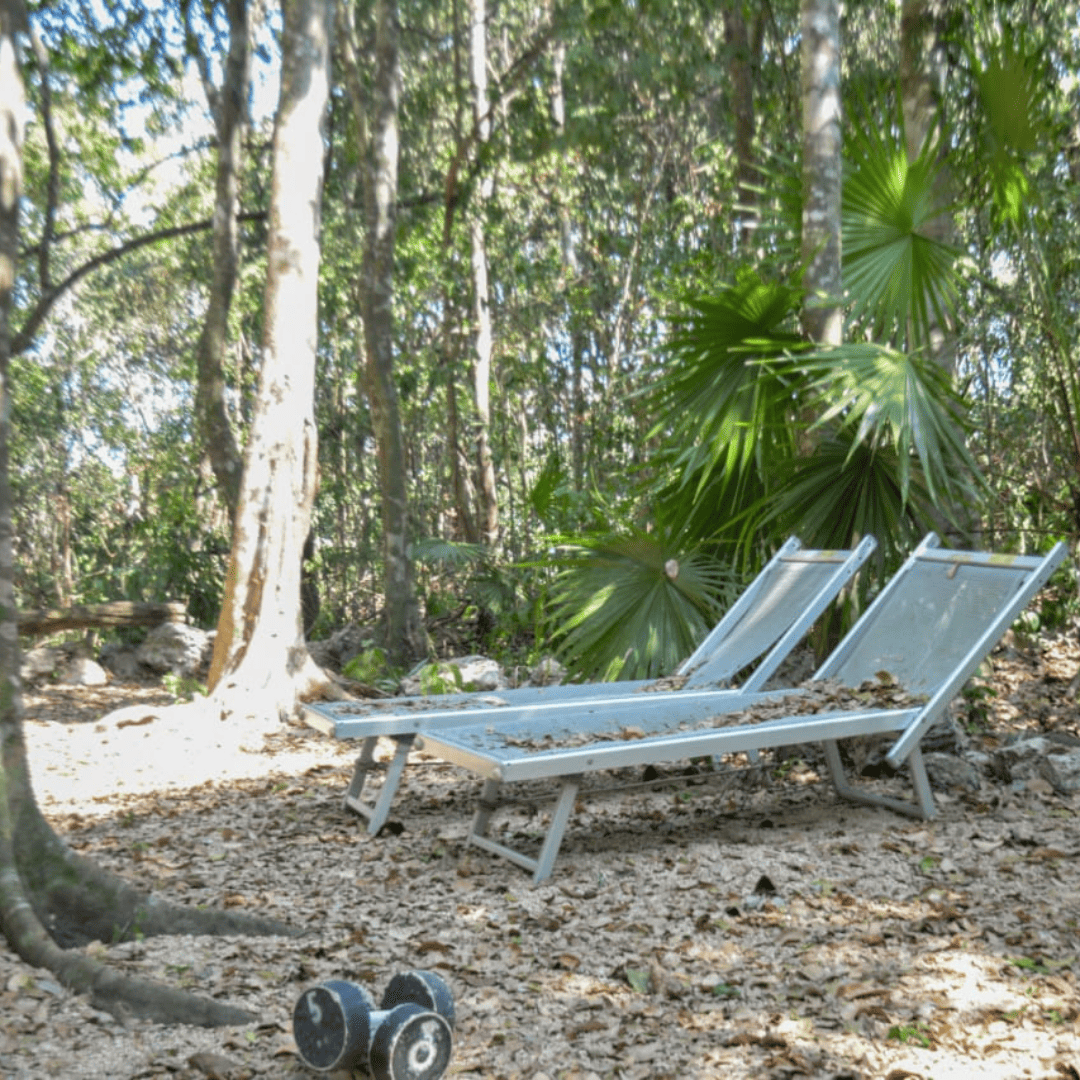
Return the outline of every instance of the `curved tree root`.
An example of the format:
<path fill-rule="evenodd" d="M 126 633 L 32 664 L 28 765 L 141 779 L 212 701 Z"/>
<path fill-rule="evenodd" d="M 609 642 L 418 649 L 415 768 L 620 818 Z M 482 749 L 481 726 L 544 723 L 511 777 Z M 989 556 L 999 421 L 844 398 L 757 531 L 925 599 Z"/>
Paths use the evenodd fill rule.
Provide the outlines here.
<path fill-rule="evenodd" d="M 67 989 L 89 995 L 94 1006 L 124 1019 L 134 1016 L 165 1023 L 181 1023 L 207 1027 L 245 1024 L 254 1018 L 244 1010 L 161 984 L 116 972 L 90 956 L 62 949 L 52 940 L 26 900 L 18 878 L 8 870 L 0 873 L 0 925 L 7 940 L 26 962 L 50 970 Z"/>
<path fill-rule="evenodd" d="M 96 940 L 112 944 L 139 936 L 182 935 L 294 936 L 299 932 L 280 921 L 240 912 L 217 909 L 196 909 L 165 901 L 134 887 L 124 879 L 71 850 L 53 830 L 35 804 L 24 806 L 16 846 L 16 860 L 19 876 L 31 905 L 52 938 L 62 947 L 82 946 Z"/>
<path fill-rule="evenodd" d="M 158 899 L 131 886 L 127 881 L 72 851 L 51 828 L 33 802 L 20 802 L 19 829 L 12 830 L 7 801 L 0 803 L 0 930 L 17 954 L 30 964 L 48 969 L 68 990 L 89 995 L 94 1006 L 124 1019 L 135 1016 L 160 1022 L 210 1026 L 238 1025 L 254 1019 L 244 1010 L 158 983 L 117 972 L 93 957 L 61 946 L 83 945 L 94 940 L 113 942 L 144 936 L 178 934 L 296 935 L 297 931 L 274 920 L 223 910 L 195 910 Z M 6 778 L 0 762 L 0 782 Z"/>

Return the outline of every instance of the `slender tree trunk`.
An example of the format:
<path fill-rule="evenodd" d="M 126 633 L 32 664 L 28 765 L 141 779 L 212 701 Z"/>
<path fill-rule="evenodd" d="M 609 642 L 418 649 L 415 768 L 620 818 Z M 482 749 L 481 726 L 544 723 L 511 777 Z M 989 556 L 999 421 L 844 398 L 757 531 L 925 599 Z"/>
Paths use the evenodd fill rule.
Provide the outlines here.
<path fill-rule="evenodd" d="M 0 931 L 17 954 L 29 963 L 52 971 L 67 988 L 91 995 L 97 1007 L 128 1015 L 200 1025 L 235 1024 L 251 1019 L 243 1011 L 113 971 L 78 948 L 91 940 L 121 940 L 134 934 L 284 932 L 281 925 L 216 911 L 190 911 L 154 900 L 71 851 L 53 831 L 40 812 L 33 794 L 22 727 L 23 701 L 20 687 L 11 490 L 9 482 L 11 307 L 18 239 L 18 213 L 22 176 L 23 85 L 17 61 L 17 34 L 26 28 L 26 14 L 19 0 L 0 0 Z"/>
<path fill-rule="evenodd" d="M 571 367 L 570 406 L 571 466 L 575 490 L 582 491 L 585 483 L 585 411 L 584 390 L 585 336 L 576 307 L 575 295 L 579 286 L 580 268 L 575 242 L 572 219 L 566 202 L 560 202 L 559 214 L 561 254 L 566 284 L 564 291 L 570 332 Z M 553 85 L 551 102 L 552 118 L 557 138 L 564 136 L 566 128 L 564 75 L 566 48 L 560 41 L 553 49 Z"/>
<path fill-rule="evenodd" d="M 235 519 L 240 493 L 243 465 L 242 455 L 233 429 L 228 408 L 226 370 L 229 314 L 239 269 L 239 246 L 237 222 L 243 120 L 249 82 L 249 59 L 247 0 L 228 0 L 226 6 L 230 29 L 229 46 L 222 89 L 216 92 L 208 73 L 203 78 L 216 127 L 218 150 L 213 228 L 213 265 L 209 302 L 197 348 L 196 412 L 204 446 L 231 518 Z"/>
<path fill-rule="evenodd" d="M 490 395 L 493 343 L 490 296 L 484 220 L 492 189 L 491 177 L 485 174 L 477 188 L 470 223 L 470 231 L 475 329 L 474 395 L 476 410 L 476 453 L 477 489 L 479 497 L 478 517 L 482 542 L 490 548 L 497 543 L 499 534 L 498 498 L 490 439 Z M 486 0 L 470 0 L 470 76 L 473 105 L 473 120 L 480 152 L 490 137 L 489 105 L 487 89 Z"/>
<path fill-rule="evenodd" d="M 736 227 L 740 245 L 745 247 L 752 235 L 757 219 L 757 186 L 759 182 L 753 146 L 756 128 L 754 92 L 754 76 L 761 44 L 762 14 L 758 14 L 752 35 L 747 26 L 743 0 L 727 0 L 723 13 L 725 43 L 728 49 L 728 68 L 731 86 L 731 105 L 735 131 L 736 182 L 737 188 Z"/>
<path fill-rule="evenodd" d="M 451 293 L 451 282 L 456 274 L 455 255 L 452 248 L 453 222 L 457 201 L 462 196 L 458 186 L 458 172 L 466 143 L 464 131 L 465 122 L 461 88 L 464 77 L 464 65 L 462 59 L 459 0 L 452 0 L 452 12 L 454 72 L 455 131 L 459 148 L 448 175 L 445 193 L 443 239 L 442 327 L 443 347 L 441 359 L 447 398 L 447 427 L 452 491 L 459 532 L 467 544 L 481 544 L 480 529 L 475 516 L 475 487 L 464 435 L 462 411 L 459 405 L 458 370 L 462 358 L 458 329 L 459 307 Z"/>
<path fill-rule="evenodd" d="M 907 153 L 913 161 L 925 150 L 938 158 L 940 167 L 935 180 L 935 200 L 941 207 L 948 207 L 952 200 L 953 180 L 948 165 L 948 149 L 942 141 L 943 121 L 942 110 L 948 65 L 942 30 L 950 0 L 902 0 L 900 29 L 900 81 Z M 929 329 L 930 356 L 951 375 L 957 362 L 955 326 L 933 322 Z M 922 230 L 927 237 L 947 245 L 956 245 L 956 229 L 952 214 L 947 210 L 926 223 Z"/>
<path fill-rule="evenodd" d="M 839 345 L 843 337 L 841 257 L 841 221 L 842 197 L 839 0 L 802 0 L 803 185 L 802 253 L 806 296 L 802 319 L 806 337 L 821 344 Z"/>
<path fill-rule="evenodd" d="M 410 556 L 406 459 L 397 391 L 393 375 L 393 314 L 396 211 L 399 143 L 398 116 L 401 78 L 398 45 L 398 12 L 396 0 L 377 0 L 376 52 L 370 147 L 366 191 L 367 232 L 362 271 L 365 354 L 364 375 L 378 450 L 384 536 L 385 579 L 384 633 L 387 652 L 392 662 L 398 665 L 424 652 Z"/>
<path fill-rule="evenodd" d="M 285 7 L 280 105 L 275 126 L 262 357 L 258 395 L 245 457 L 245 467 L 226 588 L 209 677 L 210 690 L 224 715 L 236 713 L 273 719 L 295 713 L 300 698 L 325 682 L 304 645 L 301 596 L 301 564 L 317 484 L 317 436 L 314 415 L 314 385 L 318 330 L 317 293 L 320 256 L 319 237 L 324 154 L 323 135 L 329 89 L 332 0 L 289 0 Z"/>
<path fill-rule="evenodd" d="M 447 413 L 447 434 L 450 453 L 451 481 L 459 528 L 466 543 L 477 544 L 481 542 L 480 532 L 473 513 L 474 487 L 470 480 L 467 458 L 462 448 L 461 421 L 455 372 L 458 356 L 449 332 L 451 316 L 449 311 L 450 297 L 444 289 L 444 302 L 447 306 L 447 312 L 444 316 L 447 340 L 444 361 L 446 373 Z"/>

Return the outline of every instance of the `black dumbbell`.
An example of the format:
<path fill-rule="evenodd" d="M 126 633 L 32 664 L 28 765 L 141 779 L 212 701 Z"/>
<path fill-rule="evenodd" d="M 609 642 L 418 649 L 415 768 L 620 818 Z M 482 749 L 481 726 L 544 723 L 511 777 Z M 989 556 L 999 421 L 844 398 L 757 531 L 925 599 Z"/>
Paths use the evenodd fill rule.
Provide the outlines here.
<path fill-rule="evenodd" d="M 310 1067 L 323 1071 L 360 1066 L 365 1059 L 375 1080 L 438 1080 L 448 1067 L 452 1048 L 453 1000 L 447 985 L 430 972 L 412 972 L 393 977 L 378 1011 L 368 990 L 344 980 L 331 980 L 305 991 L 297 1002 L 293 1017 L 294 1038 L 301 1056 Z"/>

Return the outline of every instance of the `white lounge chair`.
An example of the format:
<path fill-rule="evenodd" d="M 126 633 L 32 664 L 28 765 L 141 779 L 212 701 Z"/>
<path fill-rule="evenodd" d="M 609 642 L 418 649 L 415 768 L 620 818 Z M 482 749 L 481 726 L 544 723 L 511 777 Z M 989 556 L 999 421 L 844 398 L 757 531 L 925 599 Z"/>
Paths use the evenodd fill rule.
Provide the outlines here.
<path fill-rule="evenodd" d="M 479 723 L 541 722 L 568 715 L 604 716 L 644 713 L 655 716 L 675 709 L 679 716 L 701 715 L 701 708 L 712 709 L 716 691 L 760 659 L 742 683 L 742 692 L 759 691 L 877 546 L 875 539 L 867 536 L 854 551 L 805 550 L 796 538 L 788 540 L 676 673 L 686 678 L 680 689 L 645 691 L 658 685 L 652 680 L 526 688 L 487 693 L 462 693 L 421 697 L 308 704 L 303 717 L 310 726 L 339 739 L 362 739 L 362 746 L 345 799 L 345 806 L 365 818 L 372 836 L 385 824 L 417 733 L 439 732 Z M 363 792 L 369 773 L 379 767 L 374 754 L 380 737 L 393 739 L 397 745 L 374 802 L 364 800 Z"/>
<path fill-rule="evenodd" d="M 782 691 L 786 716 L 761 721 L 739 714 L 779 695 L 752 691 L 709 691 L 670 695 L 657 711 L 646 695 L 597 708 L 588 705 L 571 712 L 523 715 L 510 721 L 494 715 L 469 726 L 423 732 L 421 746 L 428 752 L 480 775 L 484 781 L 479 807 L 470 828 L 468 842 L 531 870 L 535 883 L 549 877 L 585 773 L 760 750 L 811 742 L 822 742 L 833 785 L 845 797 L 928 819 L 935 814 L 933 796 L 919 748 L 920 740 L 1067 554 L 1061 543 L 1043 558 L 943 550 L 932 533 L 922 542 L 815 674 L 815 679 L 833 679 L 855 688 L 886 673 L 910 694 L 926 696 L 918 706 L 799 714 L 800 690 Z M 529 855 L 488 834 L 504 785 L 542 778 L 558 779 L 559 789 L 538 855 Z M 915 791 L 914 801 L 899 800 L 856 787 L 845 776 L 837 743 L 841 738 L 898 732 L 886 759 L 893 769 L 907 763 Z"/>

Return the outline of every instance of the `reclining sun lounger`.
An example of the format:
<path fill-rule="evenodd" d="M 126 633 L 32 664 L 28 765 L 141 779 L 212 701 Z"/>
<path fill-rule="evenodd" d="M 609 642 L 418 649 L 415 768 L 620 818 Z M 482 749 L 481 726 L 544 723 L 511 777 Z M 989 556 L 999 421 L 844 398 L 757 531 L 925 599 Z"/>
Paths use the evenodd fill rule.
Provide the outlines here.
<path fill-rule="evenodd" d="M 704 691 L 689 709 L 668 696 L 666 710 L 650 710 L 645 695 L 619 706 L 522 717 L 507 723 L 497 716 L 448 730 L 427 730 L 421 737 L 423 749 L 485 778 L 479 805 L 467 841 L 532 871 L 534 883 L 549 877 L 585 773 L 789 746 L 822 742 L 832 782 L 841 796 L 928 819 L 935 814 L 933 796 L 919 748 L 919 741 L 1063 559 L 1067 551 L 1061 543 L 1043 558 L 942 550 L 932 533 L 921 543 L 813 677 L 857 688 L 868 682 L 898 684 L 909 696 L 900 707 L 861 707 L 799 715 L 815 696 L 809 688 L 769 693 L 755 691 Z M 560 787 L 538 856 L 533 857 L 487 834 L 504 785 L 543 778 L 557 778 Z M 856 787 L 846 778 L 837 743 L 841 738 L 899 732 L 885 760 L 895 769 L 907 762 L 916 798 L 912 803 Z M 772 702 L 772 719 L 756 719 L 752 711 Z"/>
<path fill-rule="evenodd" d="M 854 551 L 805 550 L 795 538 L 787 541 L 677 672 L 678 678 L 667 683 L 648 680 L 513 689 L 490 693 L 463 693 L 422 697 L 307 704 L 304 711 L 305 723 L 334 737 L 363 740 L 344 805 L 366 819 L 372 836 L 384 825 L 416 735 L 481 722 L 509 723 L 572 714 L 599 717 L 630 712 L 663 713 L 677 701 L 680 715 L 702 715 L 700 701 L 706 699 L 711 710 L 717 689 L 761 659 L 741 685 L 744 692 L 759 691 L 877 546 L 875 539 L 867 536 Z M 375 751 L 379 737 L 393 738 L 397 746 L 374 802 L 362 798 L 367 775 L 376 768 Z"/>

